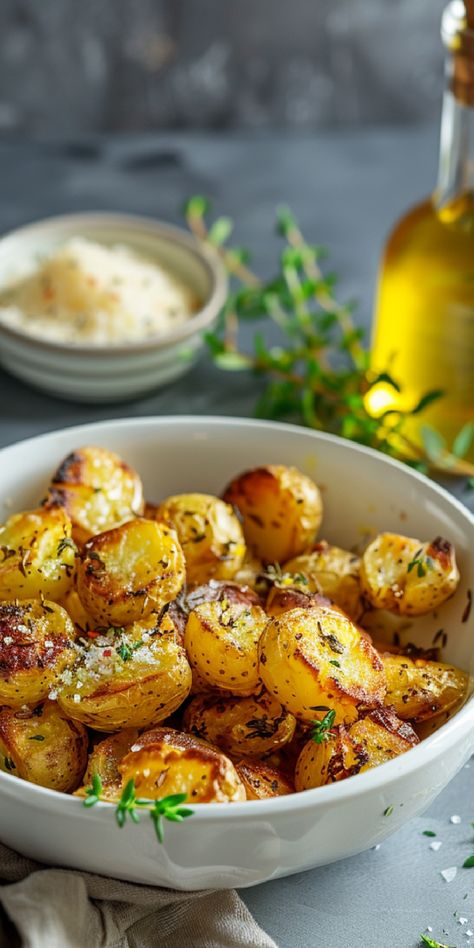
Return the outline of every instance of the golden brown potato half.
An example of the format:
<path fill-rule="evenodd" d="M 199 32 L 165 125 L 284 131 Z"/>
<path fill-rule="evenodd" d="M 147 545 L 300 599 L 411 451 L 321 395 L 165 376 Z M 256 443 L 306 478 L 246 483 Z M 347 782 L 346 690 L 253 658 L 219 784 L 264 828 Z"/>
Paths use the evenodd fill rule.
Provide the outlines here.
<path fill-rule="evenodd" d="M 232 763 L 222 752 L 196 737 L 168 728 L 156 728 L 141 735 L 119 766 L 123 787 L 133 778 L 138 797 L 155 799 L 185 792 L 188 802 L 198 803 L 242 801 L 246 799 L 245 789 Z"/>
<path fill-rule="evenodd" d="M 72 793 L 81 781 L 87 762 L 88 736 L 85 728 L 80 724 L 65 717 L 55 702 L 47 701 L 35 708 L 18 710 L 3 708 L 0 712 L 0 769 L 33 783 L 65 793 Z"/>
<path fill-rule="evenodd" d="M 325 540 L 313 545 L 312 550 L 290 560 L 283 566 L 284 572 L 294 575 L 297 587 L 301 580 L 307 581 L 307 591 L 313 593 L 321 593 L 328 597 L 346 613 L 353 621 L 357 621 L 361 616 L 364 610 L 359 574 L 360 564 L 360 559 L 357 555 L 337 547 L 329 545 Z"/>
<path fill-rule="evenodd" d="M 93 536 L 117 526 L 137 515 L 141 515 L 144 507 L 142 483 L 137 473 L 132 469 L 115 453 L 98 447 L 82 447 L 65 458 L 53 476 L 45 502 L 46 507 L 59 506 L 65 509 L 73 525 L 73 537 L 78 544 L 82 544 Z"/>
<path fill-rule="evenodd" d="M 189 614 L 184 640 L 186 650 L 192 666 L 210 686 L 229 691 L 238 695 L 252 695 L 260 685 L 258 669 L 258 642 L 268 620 L 262 608 L 257 605 L 248 605 L 244 602 L 231 602 L 228 598 L 220 601 L 204 602 Z"/>
<path fill-rule="evenodd" d="M 393 707 L 400 718 L 417 722 L 426 720 L 444 711 L 448 711 L 465 698 L 468 689 L 469 677 L 467 673 L 449 664 L 387 653 L 381 655 L 387 682 L 386 705 Z"/>
<path fill-rule="evenodd" d="M 308 722 L 323 716 L 328 709 L 336 710 L 336 723 L 347 723 L 356 719 L 358 705 L 372 707 L 383 703 L 386 685 L 382 662 L 369 640 L 337 607 L 321 605 L 310 609 L 295 609 L 271 620 L 260 638 L 259 647 L 259 672 L 266 688 L 298 719 Z"/>
<path fill-rule="evenodd" d="M 268 754 L 292 740 L 295 728 L 295 718 L 285 710 L 277 700 L 264 691 L 260 696 L 239 698 L 228 698 L 212 695 L 201 695 L 193 699 L 187 707 L 183 717 L 183 729 L 219 747 L 231 756 L 259 757 Z"/>
<path fill-rule="evenodd" d="M 307 790 L 350 777 L 386 762 L 409 750 L 418 743 L 418 737 L 408 723 L 400 721 L 390 708 L 376 710 L 359 719 L 348 728 L 342 725 L 334 729 L 325 741 L 318 743 L 311 739 L 306 743 L 298 759 L 295 772 L 295 786 L 297 791 Z"/>
<path fill-rule="evenodd" d="M 242 759 L 235 763 L 236 770 L 245 788 L 247 800 L 272 798 L 294 793 L 294 785 L 283 773 L 263 762 L 250 759 Z"/>
<path fill-rule="evenodd" d="M 52 600 L 63 597 L 73 584 L 75 568 L 76 545 L 71 538 L 71 522 L 62 509 L 39 509 L 13 515 L 4 526 L 0 527 L 0 599 L 27 599 L 44 597 Z"/>
<path fill-rule="evenodd" d="M 229 581 L 220 581 L 212 579 L 206 584 L 196 587 L 187 594 L 185 601 L 189 613 L 200 605 L 207 602 L 217 601 L 221 602 L 225 600 L 229 603 L 236 603 L 248 607 L 255 605 L 262 605 L 260 597 L 252 588 Z"/>
<path fill-rule="evenodd" d="M 453 545 L 439 536 L 430 543 L 423 543 L 416 539 L 384 532 L 371 542 L 362 556 L 360 573 L 363 592 L 374 608 L 386 609 L 397 614 L 415 616 L 425 614 L 438 607 L 456 591 L 459 580 Z"/>
<path fill-rule="evenodd" d="M 245 538 L 252 551 L 265 563 L 284 562 L 302 553 L 315 539 L 322 517 L 322 502 L 319 489 L 312 480 L 295 468 L 278 465 L 268 465 L 245 472 L 231 482 L 224 492 L 224 500 L 236 508 L 242 517 Z"/>
<path fill-rule="evenodd" d="M 102 787 L 101 794 L 101 799 L 114 802 L 119 800 L 122 792 L 122 777 L 119 771 L 118 767 L 125 755 L 129 753 L 131 747 L 138 738 L 139 733 L 137 729 L 129 728 L 113 734 L 96 744 L 89 756 L 87 767 L 82 787 L 76 791 L 76 795 L 85 796 L 86 789 L 92 785 L 92 780 L 96 774 L 100 777 Z"/>
<path fill-rule="evenodd" d="M 183 554 L 175 533 L 164 525 L 142 518 L 137 518 L 111 530 L 107 531 L 86 542 L 77 570 L 77 589 L 85 610 L 91 614 L 99 624 L 120 626 L 139 621 L 154 612 L 158 612 L 179 594 L 185 579 L 185 567 Z"/>
<path fill-rule="evenodd" d="M 158 508 L 156 519 L 175 530 L 185 555 L 187 584 L 191 586 L 204 583 L 212 578 L 230 580 L 243 563 L 246 549 L 242 528 L 231 507 L 218 498 L 211 495 L 192 493 L 168 497 Z"/>
<path fill-rule="evenodd" d="M 149 619 L 124 628 L 110 628 L 100 633 L 82 652 L 58 696 L 58 702 L 68 716 L 98 730 L 112 732 L 131 727 L 142 728 L 163 721 L 180 706 L 190 691 L 192 676 L 186 655 L 174 632 L 156 623 L 156 619 Z"/>
<path fill-rule="evenodd" d="M 257 557 L 249 550 L 247 550 L 241 566 L 234 575 L 233 579 L 237 584 L 255 589 L 259 587 L 260 582 L 262 575 L 265 571 L 265 567 L 261 560 Z"/>
<path fill-rule="evenodd" d="M 62 676 L 76 659 L 76 649 L 74 643 L 74 627 L 66 611 L 56 604 L 48 601 L 25 600 L 10 602 L 6 601 L 0 602 L 0 705 L 17 708 L 27 705 L 36 705 L 53 693 Z"/>
<path fill-rule="evenodd" d="M 71 589 L 66 595 L 59 600 L 59 604 L 65 609 L 74 624 L 77 637 L 87 635 L 88 631 L 95 630 L 97 624 L 93 617 L 87 613 L 80 599 L 76 589 Z"/>

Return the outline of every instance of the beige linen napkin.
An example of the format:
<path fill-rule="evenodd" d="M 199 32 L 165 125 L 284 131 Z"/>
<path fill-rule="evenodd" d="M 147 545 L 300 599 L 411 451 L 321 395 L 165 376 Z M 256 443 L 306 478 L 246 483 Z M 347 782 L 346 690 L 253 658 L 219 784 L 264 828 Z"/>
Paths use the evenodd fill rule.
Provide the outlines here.
<path fill-rule="evenodd" d="M 256 948 L 277 948 L 273 940 L 262 931 L 234 890 L 212 890 L 183 892 L 128 883 L 78 871 L 49 868 L 24 857 L 0 844 L 0 948 L 136 948 Z"/>

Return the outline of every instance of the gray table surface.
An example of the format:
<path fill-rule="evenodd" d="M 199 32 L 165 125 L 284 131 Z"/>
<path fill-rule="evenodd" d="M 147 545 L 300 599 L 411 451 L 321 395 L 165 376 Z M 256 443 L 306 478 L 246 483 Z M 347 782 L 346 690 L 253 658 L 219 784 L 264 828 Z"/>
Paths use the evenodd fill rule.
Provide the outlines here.
<path fill-rule="evenodd" d="M 330 266 L 340 273 L 343 296 L 360 300 L 359 322 L 369 325 L 376 270 L 381 244 L 391 224 L 402 209 L 424 195 L 434 179 L 437 161 L 437 130 L 433 128 L 395 128 L 302 137 L 280 135 L 219 137 L 182 134 L 45 144 L 5 143 L 0 145 L 0 232 L 43 216 L 77 210 L 111 209 L 150 214 L 178 222 L 184 197 L 196 192 L 210 195 L 218 212 L 235 216 L 237 240 L 253 248 L 256 266 L 270 275 L 278 246 L 272 230 L 274 206 L 283 201 L 291 206 L 311 240 L 330 246 Z M 379 848 L 328 867 L 246 890 L 241 894 L 256 918 L 283 948 L 417 948 L 420 933 L 431 925 L 434 937 L 458 948 L 474 943 L 466 933 L 474 929 L 474 870 L 458 869 L 455 880 L 448 884 L 439 873 L 447 867 L 459 866 L 474 849 L 473 761 L 452 782 L 424 816 L 413 821 Z M 259 383 L 241 375 L 222 375 L 203 360 L 182 382 L 130 404 L 97 407 L 66 403 L 33 391 L 0 371 L 0 446 L 54 428 L 113 417 L 192 413 L 250 415 Z M 429 848 L 432 841 L 421 833 L 431 828 L 443 844 L 437 852 Z M 463 819 L 458 825 L 449 821 L 454 813 Z"/>

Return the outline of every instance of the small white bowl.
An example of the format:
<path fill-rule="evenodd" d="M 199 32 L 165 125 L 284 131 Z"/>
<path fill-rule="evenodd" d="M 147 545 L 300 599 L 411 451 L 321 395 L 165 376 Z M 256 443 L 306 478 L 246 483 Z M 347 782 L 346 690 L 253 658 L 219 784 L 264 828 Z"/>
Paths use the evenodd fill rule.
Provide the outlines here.
<path fill-rule="evenodd" d="M 6 773 L 0 773 L 0 840 L 23 853 L 48 863 L 68 866 L 137 882 L 189 889 L 250 885 L 337 860 L 378 844 L 412 817 L 423 812 L 474 751 L 474 698 L 472 694 L 463 708 L 438 731 L 409 752 L 377 768 L 332 785 L 274 799 L 238 803 L 193 805 L 194 814 L 182 824 L 165 823 L 165 845 L 159 846 L 149 819 L 117 829 L 113 805 L 102 803 L 86 811 L 81 800 L 27 783 Z M 81 445 L 96 444 L 117 451 L 142 474 L 147 499 L 158 501 L 171 493 L 190 491 L 220 493 L 232 476 L 247 468 L 268 463 L 294 464 L 314 478 L 323 489 L 324 517 L 320 535 L 347 549 L 376 532 L 388 530 L 427 539 L 443 534 L 455 544 L 462 579 L 456 594 L 434 613 L 414 620 L 409 635 L 416 642 L 427 647 L 440 627 L 449 632 L 445 658 L 474 674 L 473 618 L 464 620 L 468 590 L 474 586 L 474 517 L 462 505 L 435 484 L 405 466 L 371 450 L 331 436 L 286 425 L 235 419 L 180 417 L 113 421 L 63 430 L 11 446 L 0 451 L 0 501 L 9 500 L 5 514 L 36 504 L 43 495 L 52 471 L 65 455 Z"/>
<path fill-rule="evenodd" d="M 202 343 L 202 332 L 214 323 L 226 298 L 227 280 L 224 268 L 217 254 L 199 244 L 193 236 L 179 228 L 139 216 L 106 212 L 73 214 L 43 220 L 13 231 L 0 240 L 0 290 L 12 277 L 21 274 L 31 261 L 51 253 L 70 238 L 80 236 L 107 245 L 123 244 L 140 254 L 161 264 L 194 292 L 203 303 L 199 311 L 172 332 L 150 338 L 144 341 L 111 346 L 75 345 L 36 338 L 0 323 L 0 363 L 12 374 L 38 388 L 60 397 L 77 401 L 100 403 L 128 400 L 164 385 L 188 371 L 195 361 Z"/>

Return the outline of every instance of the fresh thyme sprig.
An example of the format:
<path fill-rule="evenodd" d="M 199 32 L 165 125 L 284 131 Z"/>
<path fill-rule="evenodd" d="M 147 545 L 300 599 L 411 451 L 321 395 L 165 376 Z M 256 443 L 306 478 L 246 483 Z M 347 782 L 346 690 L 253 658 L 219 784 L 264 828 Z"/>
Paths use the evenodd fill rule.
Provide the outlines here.
<path fill-rule="evenodd" d="M 427 392 L 410 411 L 390 408 L 374 417 L 370 409 L 370 393 L 380 382 L 400 393 L 400 387 L 389 371 L 377 373 L 370 368 L 370 355 L 363 343 L 364 332 L 356 326 L 352 318 L 353 304 L 339 302 L 335 294 L 336 276 L 322 272 L 321 262 L 326 254 L 324 248 L 306 242 L 294 217 L 288 209 L 280 208 L 277 213 L 277 230 L 285 242 L 280 257 L 279 270 L 275 278 L 267 282 L 261 280 L 248 266 L 249 253 L 241 248 L 229 246 L 233 225 L 228 217 L 219 217 L 208 227 L 205 220 L 210 208 L 208 200 L 197 195 L 188 201 L 185 210 L 188 226 L 198 239 L 211 245 L 220 255 L 236 286 L 229 295 L 216 331 L 207 334 L 206 339 L 213 361 L 219 368 L 229 371 L 250 370 L 264 379 L 266 386 L 256 406 L 256 415 L 273 419 L 286 418 L 316 429 L 329 431 L 402 459 L 425 474 L 433 467 L 471 478 L 474 474 L 474 465 L 464 459 L 474 438 L 474 423 L 465 424 L 449 449 L 438 431 L 427 425 L 421 428 L 422 445 L 416 443 L 406 429 L 407 420 L 421 413 L 444 393 L 440 390 Z M 255 332 L 253 351 L 242 351 L 239 346 L 239 328 L 241 320 L 252 320 L 268 317 L 282 336 L 280 345 L 268 345 L 262 331 Z"/>
<path fill-rule="evenodd" d="M 420 937 L 422 942 L 424 946 L 428 946 L 428 948 L 448 948 L 450 946 L 444 945 L 424 934 L 421 934 Z"/>
<path fill-rule="evenodd" d="M 310 737 L 317 745 L 325 742 L 329 739 L 334 723 L 336 715 L 336 711 L 332 709 L 326 712 L 326 714 L 322 720 L 313 722 L 313 727 L 311 731 Z"/>
<path fill-rule="evenodd" d="M 162 845 L 164 838 L 163 820 L 165 819 L 171 822 L 181 822 L 186 818 L 192 815 L 194 811 L 181 805 L 186 801 L 186 794 L 174 794 L 157 800 L 137 799 L 134 780 L 132 778 L 126 785 L 116 806 L 115 814 L 118 826 L 122 829 L 128 818 L 137 825 L 140 821 L 140 810 L 147 810 L 152 821 L 158 841 Z M 103 799 L 102 794 L 103 789 L 101 777 L 94 773 L 91 786 L 85 789 L 86 797 L 82 804 L 89 809 Z"/>

